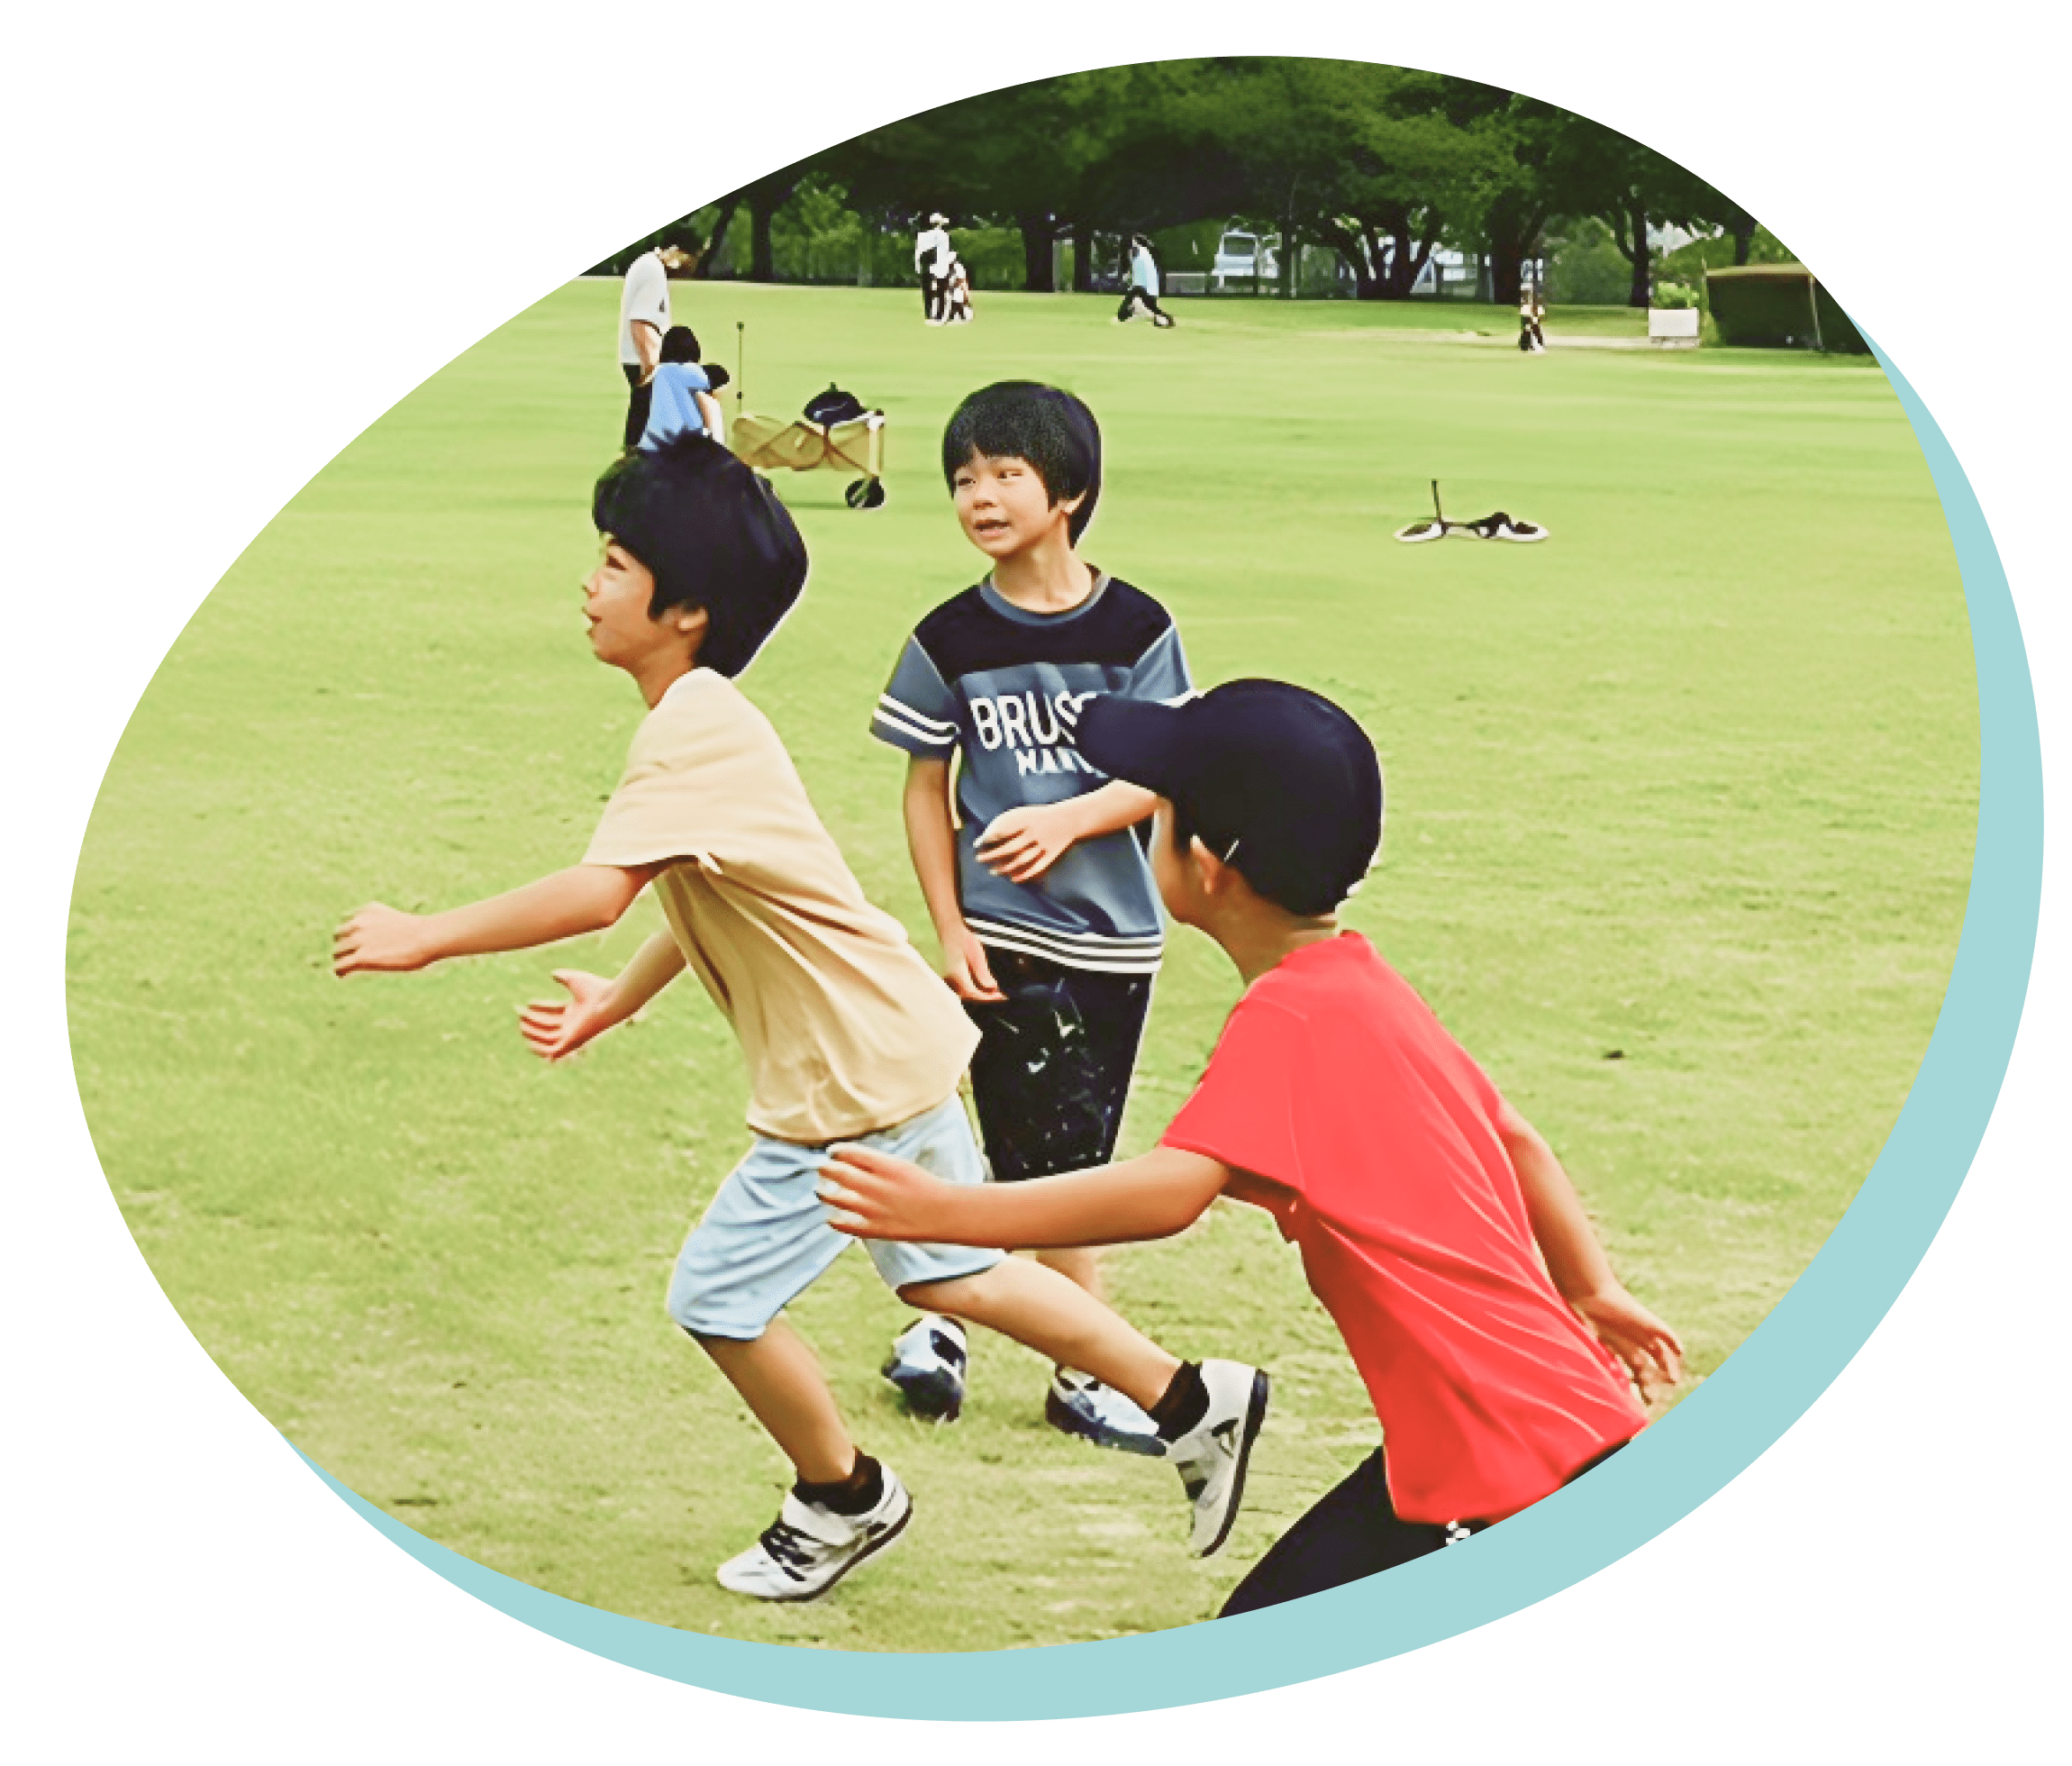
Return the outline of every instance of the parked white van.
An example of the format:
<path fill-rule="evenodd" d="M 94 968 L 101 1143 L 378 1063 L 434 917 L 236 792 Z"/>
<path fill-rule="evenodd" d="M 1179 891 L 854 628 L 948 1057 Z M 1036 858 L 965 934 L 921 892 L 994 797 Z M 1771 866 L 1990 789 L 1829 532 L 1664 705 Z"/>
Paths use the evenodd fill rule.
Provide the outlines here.
<path fill-rule="evenodd" d="M 1232 230 L 1222 234 L 1210 273 L 1211 287 L 1220 293 L 1231 280 L 1259 284 L 1274 282 L 1278 278 L 1278 235 L 1268 235 L 1263 238 L 1254 233 Z"/>

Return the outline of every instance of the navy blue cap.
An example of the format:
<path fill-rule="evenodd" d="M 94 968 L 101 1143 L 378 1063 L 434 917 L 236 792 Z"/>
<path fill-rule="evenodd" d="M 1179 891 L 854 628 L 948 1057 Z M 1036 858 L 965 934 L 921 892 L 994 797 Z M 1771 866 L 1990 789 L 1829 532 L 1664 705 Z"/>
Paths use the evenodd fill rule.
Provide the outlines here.
<path fill-rule="evenodd" d="M 1368 735 L 1346 711 L 1318 694 L 1283 681 L 1247 679 L 1226 683 L 1176 707 L 1104 694 L 1083 708 L 1077 727 L 1077 746 L 1086 760 L 1104 773 L 1145 787 L 1173 802 L 1184 829 L 1239 871 L 1259 895 L 1300 915 L 1330 914 L 1358 887 L 1376 858 L 1382 830 L 1383 785 L 1378 758 Z"/>

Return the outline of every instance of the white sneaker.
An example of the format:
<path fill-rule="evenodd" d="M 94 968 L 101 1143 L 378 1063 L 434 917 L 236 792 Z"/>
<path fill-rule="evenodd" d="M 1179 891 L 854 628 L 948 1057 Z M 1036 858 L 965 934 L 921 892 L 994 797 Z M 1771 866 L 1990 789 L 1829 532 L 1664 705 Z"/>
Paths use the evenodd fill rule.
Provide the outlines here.
<path fill-rule="evenodd" d="M 894 1543 L 910 1521 L 913 1504 L 897 1476 L 887 1467 L 883 1471 L 885 1492 L 879 1503 L 864 1516 L 845 1516 L 787 1492 L 776 1522 L 763 1532 L 755 1546 L 722 1565 L 716 1573 L 720 1585 L 730 1591 L 768 1601 L 804 1601 L 823 1595 L 856 1565 Z"/>
<path fill-rule="evenodd" d="M 883 1376 L 901 1393 L 911 1414 L 928 1420 L 950 1422 L 958 1418 L 965 1393 L 969 1346 L 963 1324 L 953 1317 L 924 1315 L 893 1342 L 891 1355 L 880 1370 Z"/>
<path fill-rule="evenodd" d="M 1057 1429 L 1104 1447 L 1161 1458 L 1168 1451 L 1150 1416 L 1125 1395 L 1090 1376 L 1061 1369 L 1055 1373 L 1045 1403 L 1045 1421 Z"/>
<path fill-rule="evenodd" d="M 1193 1507 L 1191 1549 L 1195 1556 L 1210 1556 L 1226 1542 L 1240 1503 L 1250 1452 L 1268 1406 L 1268 1379 L 1263 1370 L 1223 1360 L 1204 1361 L 1201 1374 L 1208 1393 L 1208 1408 L 1195 1428 L 1167 1445 L 1167 1455 L 1176 1465 Z"/>

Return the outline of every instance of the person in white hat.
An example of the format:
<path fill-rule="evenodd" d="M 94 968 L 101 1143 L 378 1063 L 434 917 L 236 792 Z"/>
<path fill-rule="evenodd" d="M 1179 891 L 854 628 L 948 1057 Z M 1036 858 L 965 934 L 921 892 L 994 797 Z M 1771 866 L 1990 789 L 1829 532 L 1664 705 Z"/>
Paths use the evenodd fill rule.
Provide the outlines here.
<path fill-rule="evenodd" d="M 946 319 L 946 297 L 957 258 L 949 235 L 947 216 L 939 212 L 929 214 L 927 228 L 917 234 L 914 248 L 914 266 L 921 278 L 924 318 L 929 324 L 942 324 Z"/>

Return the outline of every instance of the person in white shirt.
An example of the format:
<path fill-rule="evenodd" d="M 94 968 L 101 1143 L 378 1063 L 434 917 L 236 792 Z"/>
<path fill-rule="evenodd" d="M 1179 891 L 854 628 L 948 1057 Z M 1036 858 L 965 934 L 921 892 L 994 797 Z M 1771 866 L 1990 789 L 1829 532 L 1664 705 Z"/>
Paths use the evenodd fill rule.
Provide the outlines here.
<path fill-rule="evenodd" d="M 940 213 L 931 213 L 927 228 L 917 234 L 914 246 L 914 266 L 921 278 L 925 323 L 941 325 L 946 319 L 946 296 L 957 258 L 947 230 L 947 217 Z"/>
<path fill-rule="evenodd" d="M 1150 314 L 1157 328 L 1171 328 L 1176 321 L 1159 305 L 1160 280 L 1159 269 L 1149 241 L 1141 235 L 1131 236 L 1129 269 L 1130 285 L 1124 294 L 1117 314 L 1118 322 L 1126 322 L 1134 317 L 1139 305 Z"/>
<path fill-rule="evenodd" d="M 651 397 L 650 382 L 660 358 L 662 338 L 672 322 L 668 273 L 695 260 L 684 239 L 666 234 L 655 246 L 641 254 L 628 269 L 623 285 L 619 332 L 619 359 L 631 392 L 624 428 L 624 446 L 636 446 L 647 427 Z"/>

